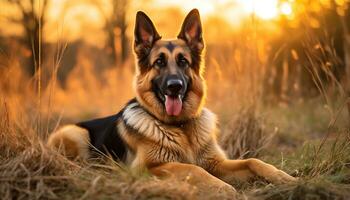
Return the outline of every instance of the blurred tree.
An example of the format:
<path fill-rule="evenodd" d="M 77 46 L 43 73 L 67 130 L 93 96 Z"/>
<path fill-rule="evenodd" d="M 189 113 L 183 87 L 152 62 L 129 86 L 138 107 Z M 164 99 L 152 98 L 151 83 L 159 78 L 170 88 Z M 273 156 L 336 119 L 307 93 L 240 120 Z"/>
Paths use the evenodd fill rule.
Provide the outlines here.
<path fill-rule="evenodd" d="M 20 18 L 16 18 L 18 16 L 8 17 L 9 22 L 20 24 L 19 25 L 23 27 L 24 33 L 23 37 L 24 43 L 27 49 L 31 50 L 30 61 L 28 72 L 32 77 L 38 69 L 42 62 L 42 56 L 41 52 L 42 48 L 42 35 L 43 29 L 45 22 L 45 14 L 47 7 L 48 0 L 7 0 L 7 2 L 17 7 L 20 12 Z"/>
<path fill-rule="evenodd" d="M 300 96 L 300 93 L 307 97 L 311 94 L 317 94 L 317 84 L 322 84 L 322 87 L 331 86 L 339 84 L 340 80 L 344 80 L 343 88 L 347 90 L 347 96 L 350 96 L 350 59 L 349 34 L 350 18 L 349 14 L 350 4 L 350 0 L 326 0 L 322 1 L 306 0 L 296 0 L 292 2 L 293 8 L 293 16 L 281 16 L 279 22 L 282 33 L 272 41 L 272 48 L 270 61 L 275 67 L 270 69 L 275 78 L 271 82 L 274 89 L 273 93 L 277 94 L 277 96 L 283 97 L 287 94 L 289 98 L 293 96 Z M 315 83 L 312 76 L 310 76 L 310 72 L 317 76 L 319 83 Z M 283 74 L 289 73 L 288 81 L 283 81 Z M 348 105 L 350 116 L 350 102 Z M 288 34 L 288 39 L 284 38 Z"/>
<path fill-rule="evenodd" d="M 106 22 L 106 29 L 108 33 L 110 38 L 109 39 L 110 41 L 114 41 L 116 32 L 119 30 L 120 48 L 120 60 L 121 62 L 125 62 L 128 57 L 128 38 L 126 33 L 127 27 L 126 17 L 127 13 L 128 0 L 112 0 L 112 6 L 113 8 L 112 15 Z M 110 42 L 110 46 L 111 45 L 115 44 L 115 42 Z"/>
<path fill-rule="evenodd" d="M 127 15 L 129 0 L 111 0 L 109 1 L 111 8 L 111 13 L 109 16 L 105 15 L 105 9 L 103 9 L 102 2 L 99 0 L 90 0 L 90 2 L 97 6 L 105 19 L 105 27 L 104 27 L 107 37 L 106 48 L 115 64 L 119 64 L 124 63 L 127 59 L 129 55 L 129 40 L 126 32 L 128 27 L 127 20 Z"/>

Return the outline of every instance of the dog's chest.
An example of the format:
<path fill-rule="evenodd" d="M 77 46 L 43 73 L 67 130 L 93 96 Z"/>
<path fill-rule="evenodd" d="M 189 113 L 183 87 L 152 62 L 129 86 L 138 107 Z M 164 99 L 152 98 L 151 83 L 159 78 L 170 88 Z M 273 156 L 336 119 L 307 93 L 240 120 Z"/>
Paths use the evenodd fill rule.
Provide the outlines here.
<path fill-rule="evenodd" d="M 171 127 L 164 125 L 161 128 L 160 134 L 156 137 L 153 144 L 148 150 L 151 159 L 156 160 L 159 162 L 176 162 L 189 163 L 196 164 L 198 155 L 201 150 L 211 139 L 210 135 L 206 133 L 202 132 L 191 127 Z"/>
<path fill-rule="evenodd" d="M 137 138 L 138 142 L 145 144 L 138 147 L 143 154 L 142 159 L 147 160 L 144 162 L 155 162 L 153 163 L 166 162 L 197 163 L 199 156 L 202 152 L 204 147 L 212 140 L 213 134 L 216 128 L 216 122 L 215 115 L 205 108 L 199 117 L 188 122 L 182 125 L 174 126 L 168 125 L 161 122 L 146 112 L 136 104 L 135 105 L 131 104 L 125 110 L 123 114 L 123 118 L 125 126 L 131 129 L 132 134 L 130 133 L 123 136 Z"/>

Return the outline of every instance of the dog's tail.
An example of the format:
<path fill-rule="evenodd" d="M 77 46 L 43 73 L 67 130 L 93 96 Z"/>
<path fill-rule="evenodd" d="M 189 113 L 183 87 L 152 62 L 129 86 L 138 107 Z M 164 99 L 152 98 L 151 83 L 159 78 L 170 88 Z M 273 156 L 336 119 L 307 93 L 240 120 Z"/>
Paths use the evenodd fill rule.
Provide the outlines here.
<path fill-rule="evenodd" d="M 88 130 L 75 125 L 68 125 L 61 128 L 55 132 L 51 134 L 48 140 L 48 146 L 58 150 L 62 153 L 69 158 L 73 158 L 80 157 L 84 159 L 88 158 L 89 156 L 89 145 L 90 141 L 89 134 Z"/>

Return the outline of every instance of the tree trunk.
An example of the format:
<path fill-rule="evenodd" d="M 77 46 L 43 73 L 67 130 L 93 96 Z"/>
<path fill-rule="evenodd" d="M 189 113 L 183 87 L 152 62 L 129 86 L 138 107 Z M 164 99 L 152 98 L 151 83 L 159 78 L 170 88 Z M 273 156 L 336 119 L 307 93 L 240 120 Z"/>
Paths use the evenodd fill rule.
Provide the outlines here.
<path fill-rule="evenodd" d="M 42 48 L 42 32 L 44 25 L 45 19 L 44 21 L 44 16 L 46 11 L 47 5 L 48 0 L 43 0 L 39 1 L 29 0 L 29 9 L 25 8 L 23 1 L 10 1 L 16 5 L 20 11 L 22 15 L 22 19 L 18 22 L 23 28 L 25 30 L 23 39 L 26 46 L 32 53 L 29 59 L 29 65 L 28 72 L 32 77 L 36 73 L 41 64 L 42 56 L 41 50 Z M 35 9 L 38 8 L 39 10 Z"/>
<path fill-rule="evenodd" d="M 26 34 L 26 40 L 27 48 L 31 50 L 32 53 L 30 59 L 29 74 L 32 76 L 34 76 L 38 69 L 40 64 L 42 63 L 42 57 L 41 53 L 42 47 L 42 42 L 40 38 L 42 34 L 42 29 L 43 28 L 39 27 L 39 22 L 35 20 L 33 20 L 35 25 L 34 26 L 32 29 L 27 29 Z"/>
<path fill-rule="evenodd" d="M 111 60 L 113 61 L 114 65 L 117 65 L 118 58 L 116 48 L 115 39 L 116 37 L 114 31 L 114 27 L 109 27 L 107 28 L 108 34 L 108 46 L 107 44 L 108 51 L 110 55 Z M 111 25 L 106 25 L 109 26 Z"/>
<path fill-rule="evenodd" d="M 287 56 L 286 55 L 283 61 L 282 68 L 281 91 L 281 99 L 284 103 L 288 103 L 288 98 L 289 80 L 289 64 L 287 58 Z"/>
<path fill-rule="evenodd" d="M 121 50 L 121 60 L 123 64 L 127 59 L 128 57 L 128 39 L 126 34 L 126 30 L 127 26 L 126 25 L 122 25 L 120 28 L 121 34 L 120 34 Z"/>

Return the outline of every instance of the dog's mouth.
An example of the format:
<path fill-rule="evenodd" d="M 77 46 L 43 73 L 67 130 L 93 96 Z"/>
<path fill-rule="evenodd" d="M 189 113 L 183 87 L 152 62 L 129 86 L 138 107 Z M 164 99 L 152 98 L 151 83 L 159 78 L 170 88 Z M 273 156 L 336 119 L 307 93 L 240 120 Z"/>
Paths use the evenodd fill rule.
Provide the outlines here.
<path fill-rule="evenodd" d="M 184 108 L 183 104 L 186 98 L 188 90 L 188 86 L 189 82 L 187 79 L 183 81 L 182 82 L 181 88 L 177 88 L 165 85 L 163 81 L 160 80 L 162 79 L 155 79 L 152 81 L 153 85 L 153 91 L 155 94 L 160 103 L 162 103 L 164 107 L 164 109 L 167 115 L 172 117 L 176 117 L 180 116 Z"/>
<path fill-rule="evenodd" d="M 166 111 L 169 116 L 179 116 L 182 110 L 182 95 L 173 96 L 168 95 L 164 95 L 165 97 L 165 103 L 164 101 L 165 109 Z"/>
<path fill-rule="evenodd" d="M 162 92 L 158 91 L 157 94 L 158 99 L 161 101 L 165 108 L 167 115 L 175 117 L 180 115 L 183 108 L 184 94 L 173 95 L 163 94 Z"/>

